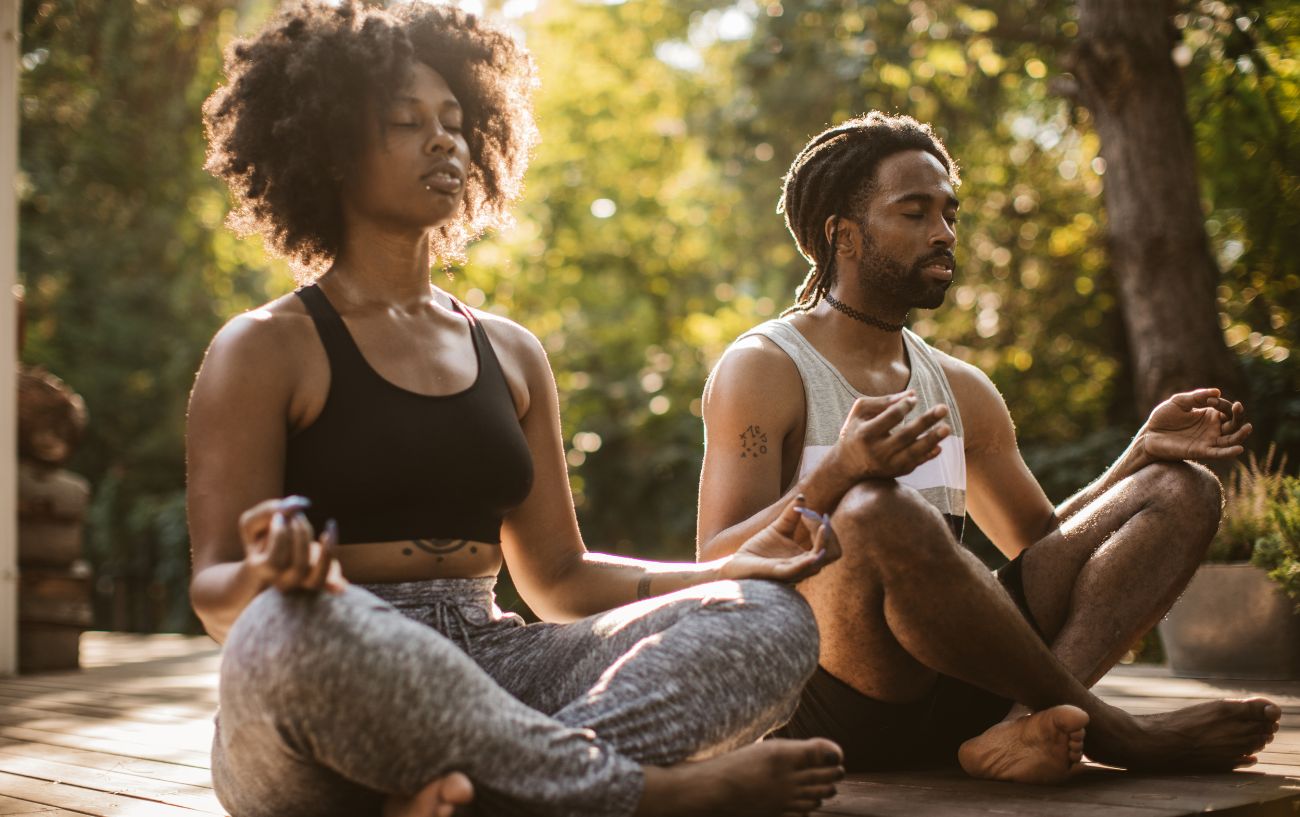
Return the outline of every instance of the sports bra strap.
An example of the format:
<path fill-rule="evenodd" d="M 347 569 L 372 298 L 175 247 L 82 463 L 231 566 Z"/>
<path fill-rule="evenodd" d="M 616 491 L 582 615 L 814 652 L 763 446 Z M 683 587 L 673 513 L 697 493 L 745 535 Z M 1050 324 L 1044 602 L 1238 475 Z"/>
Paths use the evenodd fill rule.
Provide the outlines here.
<path fill-rule="evenodd" d="M 361 366 L 366 369 L 366 363 L 345 325 L 341 316 L 316 284 L 312 284 L 296 291 L 296 295 L 300 298 L 312 318 L 333 369 L 341 365 Z"/>

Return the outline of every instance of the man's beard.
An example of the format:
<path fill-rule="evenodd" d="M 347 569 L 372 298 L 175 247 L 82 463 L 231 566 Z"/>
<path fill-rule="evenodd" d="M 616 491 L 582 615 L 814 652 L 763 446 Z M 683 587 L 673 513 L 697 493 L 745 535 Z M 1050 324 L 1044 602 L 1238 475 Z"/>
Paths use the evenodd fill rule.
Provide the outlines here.
<path fill-rule="evenodd" d="M 859 260 L 858 267 L 859 280 L 868 295 L 877 294 L 885 296 L 906 309 L 916 308 L 933 309 L 941 305 L 952 281 L 939 281 L 924 273 L 923 269 L 939 258 L 952 258 L 951 250 L 942 250 L 928 255 L 908 266 L 879 252 L 874 245 L 868 245 Z"/>

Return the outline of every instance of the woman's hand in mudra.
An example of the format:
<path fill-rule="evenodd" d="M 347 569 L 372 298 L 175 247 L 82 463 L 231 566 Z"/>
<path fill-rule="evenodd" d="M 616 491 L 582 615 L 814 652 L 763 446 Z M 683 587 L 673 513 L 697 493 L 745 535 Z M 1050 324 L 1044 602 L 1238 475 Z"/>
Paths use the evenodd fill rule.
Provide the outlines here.
<path fill-rule="evenodd" d="M 300 496 L 264 501 L 245 512 L 240 518 L 240 530 L 244 545 L 246 565 L 262 582 L 283 592 L 298 591 L 316 592 L 323 589 L 340 593 L 346 586 L 335 552 L 337 541 L 337 527 L 331 522 L 318 540 L 303 512 L 310 502 Z"/>
<path fill-rule="evenodd" d="M 766 579 L 794 583 L 810 577 L 841 556 L 841 549 L 832 527 L 830 517 L 815 513 L 803 506 L 803 497 L 799 496 L 789 504 L 778 518 L 743 544 L 720 570 L 723 579 Z M 795 541 L 799 525 L 804 526 L 811 538 L 811 548 L 806 548 Z"/>

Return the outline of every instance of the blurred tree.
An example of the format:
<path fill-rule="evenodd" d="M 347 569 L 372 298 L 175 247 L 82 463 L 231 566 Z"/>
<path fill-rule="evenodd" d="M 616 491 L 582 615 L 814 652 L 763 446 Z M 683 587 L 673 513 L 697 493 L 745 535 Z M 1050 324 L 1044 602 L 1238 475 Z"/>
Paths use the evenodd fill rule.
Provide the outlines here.
<path fill-rule="evenodd" d="M 200 170 L 204 149 L 198 106 L 215 83 L 220 63 L 219 39 L 234 26 L 234 14 L 214 0 L 181 3 L 42 0 L 22 4 L 23 44 L 19 269 L 26 287 L 29 320 L 26 357 L 58 374 L 85 397 L 91 417 L 87 437 L 70 467 L 90 477 L 94 490 L 87 550 L 98 576 L 97 625 L 130 630 L 178 629 L 191 622 L 186 595 L 189 568 L 184 509 L 183 427 L 187 394 L 205 343 L 226 316 L 263 300 L 267 266 L 255 246 L 238 244 L 219 227 L 225 208 L 223 192 Z"/>
<path fill-rule="evenodd" d="M 1219 385 L 1230 395 L 1245 397 L 1241 369 L 1223 341 L 1214 293 L 1221 274 L 1208 246 L 1183 82 L 1172 54 L 1181 37 L 1170 19 L 1171 3 L 1079 0 L 1079 35 L 1068 62 L 1079 82 L 1080 98 L 1090 111 L 1101 141 L 1100 155 L 1106 166 L 1105 200 L 1108 217 L 1109 259 L 1120 283 L 1124 316 L 1133 357 L 1139 410 L 1145 412 L 1172 393 L 1209 384 Z"/>

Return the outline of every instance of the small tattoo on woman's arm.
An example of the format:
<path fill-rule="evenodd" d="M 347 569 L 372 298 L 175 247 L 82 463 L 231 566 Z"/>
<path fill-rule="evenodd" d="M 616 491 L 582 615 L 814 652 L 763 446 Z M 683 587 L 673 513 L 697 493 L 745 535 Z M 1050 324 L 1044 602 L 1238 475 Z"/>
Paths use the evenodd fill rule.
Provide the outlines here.
<path fill-rule="evenodd" d="M 652 575 L 647 573 L 640 578 L 637 587 L 637 600 L 644 600 L 651 597 L 651 585 Z"/>
<path fill-rule="evenodd" d="M 742 449 L 740 458 L 756 458 L 768 452 L 768 437 L 766 433 L 761 431 L 760 426 L 751 425 L 739 435 Z"/>

